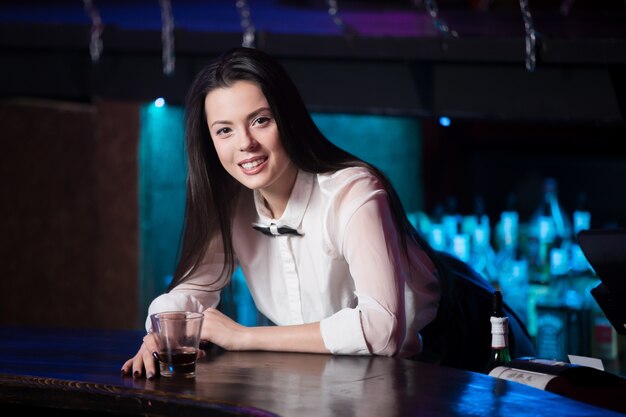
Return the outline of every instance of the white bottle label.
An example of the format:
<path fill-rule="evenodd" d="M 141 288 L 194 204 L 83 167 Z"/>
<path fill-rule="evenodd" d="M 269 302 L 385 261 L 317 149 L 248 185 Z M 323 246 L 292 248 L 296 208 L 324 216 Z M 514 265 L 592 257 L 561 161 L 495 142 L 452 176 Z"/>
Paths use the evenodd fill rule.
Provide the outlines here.
<path fill-rule="evenodd" d="M 508 346 L 508 317 L 493 317 L 493 315 L 490 319 L 491 324 L 492 344 L 492 348 L 503 348 Z"/>
<path fill-rule="evenodd" d="M 549 382 L 556 378 L 556 376 L 525 370 L 516 369 L 504 366 L 500 366 L 493 369 L 489 374 L 490 376 L 520 383 L 534 387 L 545 391 Z"/>

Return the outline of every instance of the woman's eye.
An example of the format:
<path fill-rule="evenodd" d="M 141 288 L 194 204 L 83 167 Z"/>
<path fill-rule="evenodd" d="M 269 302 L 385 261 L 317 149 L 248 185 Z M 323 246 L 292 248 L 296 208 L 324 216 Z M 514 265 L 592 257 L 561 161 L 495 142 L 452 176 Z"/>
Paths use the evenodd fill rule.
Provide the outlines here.
<path fill-rule="evenodd" d="M 270 121 L 270 117 L 264 116 L 260 116 L 255 120 L 254 124 L 261 125 L 268 123 Z"/>
<path fill-rule="evenodd" d="M 223 135 L 228 133 L 229 131 L 230 133 L 230 128 L 226 127 L 225 127 L 216 131 L 216 135 Z"/>

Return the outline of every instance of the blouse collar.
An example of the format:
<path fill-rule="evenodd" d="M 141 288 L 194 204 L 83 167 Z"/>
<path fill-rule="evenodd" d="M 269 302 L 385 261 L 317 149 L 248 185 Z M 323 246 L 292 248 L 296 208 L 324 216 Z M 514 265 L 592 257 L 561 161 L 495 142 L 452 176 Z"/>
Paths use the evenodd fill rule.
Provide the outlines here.
<path fill-rule="evenodd" d="M 278 226 L 287 226 L 298 230 L 299 232 L 304 215 L 312 194 L 315 174 L 299 170 L 285 210 L 280 219 L 273 219 L 270 211 L 266 206 L 263 198 L 257 189 L 253 190 L 254 202 L 258 217 L 257 223 L 264 225 L 276 224 Z"/>

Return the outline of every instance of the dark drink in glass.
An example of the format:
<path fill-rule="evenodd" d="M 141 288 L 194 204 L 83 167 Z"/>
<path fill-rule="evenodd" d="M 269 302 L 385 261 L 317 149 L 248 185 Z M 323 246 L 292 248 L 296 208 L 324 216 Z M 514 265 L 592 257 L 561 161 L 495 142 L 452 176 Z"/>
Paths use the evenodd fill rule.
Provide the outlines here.
<path fill-rule="evenodd" d="M 171 377 L 171 376 L 190 377 L 195 376 L 196 361 L 197 355 L 197 349 L 190 347 L 182 347 L 171 351 L 163 350 L 159 352 L 160 364 L 160 372 L 162 376 Z"/>

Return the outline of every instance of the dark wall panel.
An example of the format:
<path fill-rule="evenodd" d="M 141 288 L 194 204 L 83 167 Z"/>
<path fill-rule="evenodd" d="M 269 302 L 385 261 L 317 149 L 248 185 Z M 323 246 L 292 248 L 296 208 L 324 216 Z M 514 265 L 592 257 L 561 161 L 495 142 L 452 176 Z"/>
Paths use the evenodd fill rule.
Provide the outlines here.
<path fill-rule="evenodd" d="M 0 156 L 0 190 L 2 197 L 0 208 L 0 254 L 3 269 L 0 289 L 3 299 L 0 305 L 0 324 L 56 326 L 125 328 L 134 326 L 137 306 L 137 246 L 136 154 L 138 118 L 135 106 L 110 104 L 92 105 L 62 102 L 29 100 L 0 103 L 0 118 L 2 149 Z"/>

